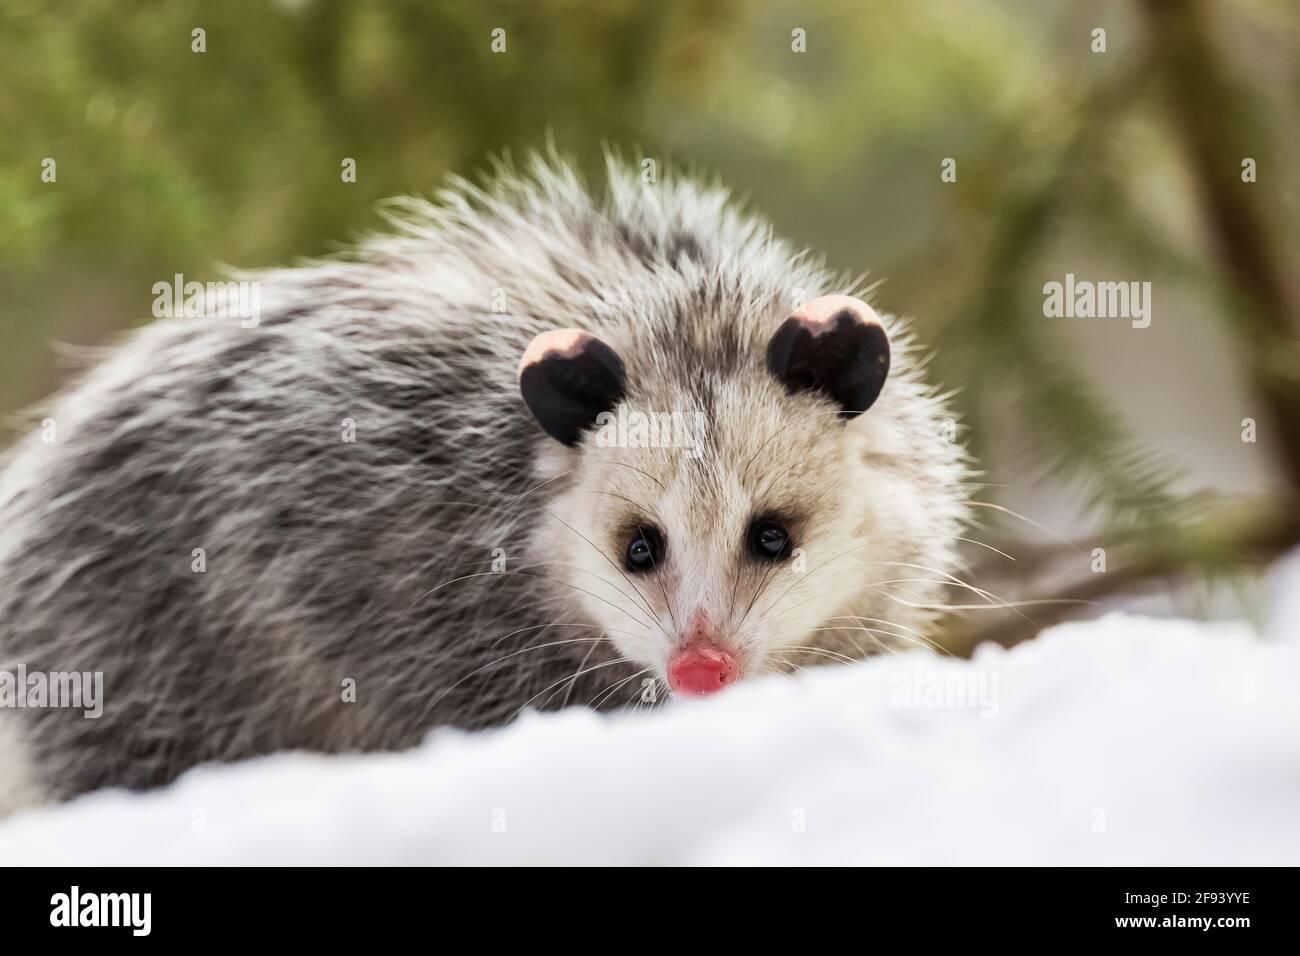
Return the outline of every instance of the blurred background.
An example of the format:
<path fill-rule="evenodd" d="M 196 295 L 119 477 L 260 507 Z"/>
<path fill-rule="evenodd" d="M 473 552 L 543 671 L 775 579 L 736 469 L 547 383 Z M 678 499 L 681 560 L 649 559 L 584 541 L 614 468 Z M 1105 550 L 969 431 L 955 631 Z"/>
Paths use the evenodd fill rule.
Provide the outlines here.
<path fill-rule="evenodd" d="M 1260 617 L 1269 600 L 1257 574 L 1300 542 L 1300 359 L 1297 274 L 1300 245 L 1300 6 L 1290 0 L 895 0 L 751 3 L 740 0 L 484 0 L 460 2 L 305 0 L 2 0 L 0 21 L 0 445 L 24 428 L 20 410 L 54 391 L 71 373 L 60 346 L 103 344 L 149 317 L 155 281 L 219 278 L 222 265 L 267 266 L 331 251 L 379 224 L 375 201 L 403 193 L 430 194 L 450 171 L 472 176 L 494 155 L 520 156 L 551 139 L 599 181 L 602 147 L 718 175 L 794 241 L 825 254 L 831 267 L 877 279 L 876 305 L 914 318 L 937 381 L 956 390 L 965 438 L 981 462 L 978 540 L 1017 559 L 972 544 L 970 581 L 988 592 L 954 590 L 955 604 L 1051 601 L 953 621 L 948 642 L 957 649 L 983 637 L 1013 643 L 1041 624 L 1119 603 L 1163 612 Z M 1152 323 L 1044 317 L 1044 285 L 1069 273 L 1082 280 L 1152 283 Z M 342 158 L 357 159 L 357 182 L 340 181 Z M 493 29 L 506 30 L 506 52 L 491 51 Z M 193 29 L 205 30 L 206 53 L 191 51 Z M 56 160 L 56 181 L 42 181 L 45 159 Z M 940 178 L 944 160 L 955 159 L 955 182 Z"/>

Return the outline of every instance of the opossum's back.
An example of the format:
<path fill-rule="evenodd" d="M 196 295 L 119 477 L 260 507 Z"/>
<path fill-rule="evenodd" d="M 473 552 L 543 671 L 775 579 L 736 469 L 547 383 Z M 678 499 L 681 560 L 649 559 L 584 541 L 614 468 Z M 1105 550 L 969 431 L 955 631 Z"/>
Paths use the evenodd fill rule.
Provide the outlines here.
<path fill-rule="evenodd" d="M 211 758 L 297 746 L 383 746 L 419 732 L 416 720 L 404 725 L 399 689 L 389 695 L 389 719 L 371 713 L 366 731 L 332 727 L 341 674 L 373 687 L 393 683 L 395 666 L 417 678 L 437 661 L 440 635 L 476 612 L 475 598 L 453 591 L 437 601 L 416 602 L 431 585 L 490 552 L 515 527 L 490 505 L 524 489 L 528 481 L 528 423 L 502 406 L 512 371 L 464 345 L 472 315 L 453 339 L 431 324 L 379 315 L 272 316 L 252 330 L 205 320 L 157 322 L 55 403 L 41 430 L 15 449 L 0 480 L 0 660 L 37 669 L 103 671 L 108 705 L 99 721 L 52 709 L 29 712 L 41 731 L 31 736 L 47 757 L 95 753 L 77 766 L 81 779 L 61 781 L 71 792 L 110 781 L 139 785 L 162 782 L 176 767 Z M 115 768 L 135 767 L 124 780 Z"/>
<path fill-rule="evenodd" d="M 149 328 L 57 402 L 42 428 L 17 448 L 0 481 L 0 509 L 13 525 L 0 558 L 12 562 L 18 551 L 38 560 L 26 582 L 126 588 L 125 570 L 148 585 L 161 581 L 217 582 L 216 569 L 244 568 L 247 587 L 256 568 L 301 554 L 318 570 L 317 558 L 368 550 L 437 512 L 442 536 L 474 532 L 484 525 L 483 515 L 439 506 L 442 498 L 480 499 L 510 494 L 528 480 L 529 425 L 509 407 L 514 373 L 430 326 L 390 322 L 381 314 L 349 322 L 294 316 L 267 319 L 259 329 L 206 328 L 198 322 L 163 322 Z M 47 596 L 47 588 L 27 588 L 34 600 Z"/>

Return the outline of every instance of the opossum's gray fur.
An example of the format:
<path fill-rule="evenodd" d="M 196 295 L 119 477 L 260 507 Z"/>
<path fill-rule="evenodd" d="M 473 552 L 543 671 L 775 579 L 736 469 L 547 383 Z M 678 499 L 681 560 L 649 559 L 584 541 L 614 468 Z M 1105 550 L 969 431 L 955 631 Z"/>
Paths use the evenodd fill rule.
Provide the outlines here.
<path fill-rule="evenodd" d="M 564 162 L 536 160 L 525 177 L 501 167 L 484 188 L 458 181 L 433 203 L 407 199 L 388 207 L 393 230 L 336 259 L 239 277 L 261 282 L 261 323 L 245 329 L 238 319 L 168 318 L 147 325 L 40 413 L 56 430 L 50 443 L 35 429 L 10 449 L 0 483 L 0 669 L 104 671 L 104 716 L 92 721 L 76 709 L 0 710 L 0 748 L 31 759 L 8 767 L 11 805 L 111 785 L 158 786 L 194 764 L 300 747 L 327 751 L 406 747 L 439 723 L 476 728 L 505 721 L 525 706 L 640 702 L 654 632 L 626 622 L 630 643 L 595 642 L 621 611 L 626 618 L 672 615 L 673 597 L 709 578 L 706 557 L 729 569 L 731 495 L 753 496 L 755 473 L 770 486 L 790 473 L 833 492 L 823 523 L 867 544 L 878 574 L 850 561 L 795 583 L 814 611 L 760 606 L 771 621 L 797 621 L 799 639 L 849 657 L 917 635 L 927 622 L 962 519 L 962 453 L 946 431 L 944 402 L 920 381 L 906 331 L 888 315 L 894 366 L 879 402 L 856 423 L 842 425 L 822 398 L 786 395 L 764 370 L 763 345 L 800 298 L 853 290 L 732 203 L 722 189 L 672 174 L 655 184 L 611 161 L 607 197 L 598 203 Z M 515 369 L 531 338 L 548 329 L 577 326 L 601 335 L 628 363 L 628 401 L 666 409 L 681 399 L 711 415 L 710 459 L 633 458 L 629 449 L 564 448 L 546 438 L 520 402 Z M 616 542 L 598 526 L 613 499 L 655 496 L 681 529 L 681 579 L 631 593 L 607 565 Z M 859 639 L 816 632 L 835 614 L 857 613 Z M 817 449 L 852 440 L 845 457 L 819 462 Z M 689 536 L 707 539 L 688 575 Z M 735 572 L 742 603 L 760 584 Z M 195 571 L 195 548 L 205 551 L 207 570 Z M 346 680 L 355 681 L 356 702 L 344 702 Z"/>

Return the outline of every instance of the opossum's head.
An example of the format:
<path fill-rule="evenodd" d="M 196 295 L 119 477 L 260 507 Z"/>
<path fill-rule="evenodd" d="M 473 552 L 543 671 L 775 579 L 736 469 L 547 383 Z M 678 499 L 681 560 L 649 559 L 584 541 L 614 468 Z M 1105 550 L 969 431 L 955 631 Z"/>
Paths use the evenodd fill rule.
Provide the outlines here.
<path fill-rule="evenodd" d="M 849 296 L 825 296 L 808 303 L 750 344 L 741 336 L 727 345 L 688 330 L 672 343 L 621 342 L 622 352 L 588 332 L 570 329 L 544 333 L 532 342 L 520 364 L 520 387 L 525 401 L 547 434 L 569 448 L 555 472 L 563 489 L 548 506 L 546 574 L 561 579 L 621 654 L 683 695 L 708 694 L 751 674 L 861 655 L 871 646 L 870 626 L 841 624 L 841 614 L 875 607 L 863 592 L 882 579 L 901 576 L 895 564 L 908 560 L 925 506 L 909 483 L 872 464 L 891 425 L 871 424 L 871 408 L 885 385 L 890 365 L 890 340 L 871 307 Z"/>

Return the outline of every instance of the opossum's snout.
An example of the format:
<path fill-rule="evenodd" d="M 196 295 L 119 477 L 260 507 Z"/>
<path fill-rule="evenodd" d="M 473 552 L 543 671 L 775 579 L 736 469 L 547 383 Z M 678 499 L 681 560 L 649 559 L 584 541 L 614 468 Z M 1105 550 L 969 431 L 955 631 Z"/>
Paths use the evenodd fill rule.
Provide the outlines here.
<path fill-rule="evenodd" d="M 668 672 L 669 685 L 674 692 L 686 696 L 704 696 L 715 692 L 736 681 L 739 677 L 739 669 L 733 656 L 726 651 L 705 647 L 692 647 L 678 654 L 669 665 Z"/>
<path fill-rule="evenodd" d="M 705 696 L 716 692 L 737 681 L 742 674 L 737 655 L 721 645 L 718 634 L 713 630 L 707 617 L 703 612 L 697 612 L 693 617 L 682 648 L 671 657 L 667 669 L 668 684 L 675 693 L 684 696 Z"/>

